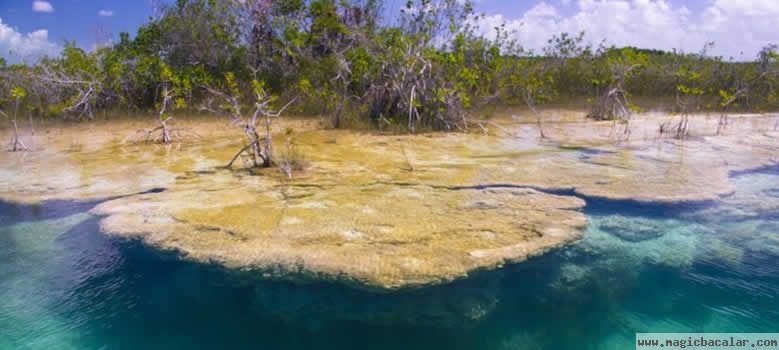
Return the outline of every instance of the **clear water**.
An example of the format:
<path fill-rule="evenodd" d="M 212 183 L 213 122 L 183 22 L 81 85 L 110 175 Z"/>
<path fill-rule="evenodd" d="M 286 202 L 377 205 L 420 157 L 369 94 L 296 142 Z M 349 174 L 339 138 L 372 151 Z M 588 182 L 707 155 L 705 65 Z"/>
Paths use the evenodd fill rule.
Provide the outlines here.
<path fill-rule="evenodd" d="M 591 221 L 583 241 L 525 263 L 482 274 L 450 285 L 396 294 L 375 294 L 327 284 L 303 285 L 275 282 L 259 282 L 212 267 L 176 261 L 131 244 L 113 241 L 98 233 L 98 219 L 86 213 L 91 205 L 58 201 L 30 207 L 0 204 L 0 349 L 186 349 L 211 348 L 296 349 L 632 349 L 635 332 L 779 332 L 779 171 L 765 171 L 737 175 L 737 193 L 717 203 L 693 207 L 650 206 L 621 202 L 590 201 L 586 210 Z"/>

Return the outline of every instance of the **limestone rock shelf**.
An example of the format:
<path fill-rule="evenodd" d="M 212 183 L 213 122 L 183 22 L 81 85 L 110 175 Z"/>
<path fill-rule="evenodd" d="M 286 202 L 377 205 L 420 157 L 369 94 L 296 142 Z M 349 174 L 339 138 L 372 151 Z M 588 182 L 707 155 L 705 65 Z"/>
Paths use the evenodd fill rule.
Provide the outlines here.
<path fill-rule="evenodd" d="M 638 118 L 633 125 L 648 135 L 617 143 L 607 137 L 611 123 L 547 122 L 547 140 L 537 140 L 537 131 L 520 119 L 497 119 L 498 132 L 485 134 L 460 133 L 417 135 L 386 135 L 321 129 L 308 120 L 289 120 L 275 126 L 279 129 L 295 127 L 295 144 L 307 167 L 289 180 L 277 170 L 231 171 L 220 168 L 240 146 L 241 137 L 222 121 L 181 118 L 183 124 L 202 135 L 201 139 L 173 146 L 120 144 L 121 138 L 140 127 L 131 121 L 48 129 L 36 138 L 36 151 L 24 153 L 0 152 L 0 199 L 28 203 L 59 199 L 96 200 L 102 202 L 92 212 L 103 217 L 101 227 L 108 235 L 139 240 L 156 249 L 176 252 L 184 258 L 244 270 L 260 278 L 307 280 L 328 279 L 370 289 L 391 290 L 449 282 L 481 270 L 517 262 L 580 239 L 587 221 L 581 210 L 587 197 L 669 204 L 717 200 L 733 192 L 731 173 L 777 164 L 778 134 L 770 129 L 776 118 L 771 116 L 733 117 L 728 134 L 721 136 L 694 135 L 687 140 L 659 139 L 648 134 L 659 120 Z M 706 127 L 717 119 L 701 118 L 694 121 Z"/>

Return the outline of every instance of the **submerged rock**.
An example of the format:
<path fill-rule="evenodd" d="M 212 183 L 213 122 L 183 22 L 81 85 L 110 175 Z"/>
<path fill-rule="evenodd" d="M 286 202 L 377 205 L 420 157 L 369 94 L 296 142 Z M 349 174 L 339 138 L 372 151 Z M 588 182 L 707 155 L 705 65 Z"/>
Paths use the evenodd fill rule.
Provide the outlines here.
<path fill-rule="evenodd" d="M 253 288 L 252 299 L 252 308 L 261 314 L 275 317 L 313 329 L 317 329 L 333 321 L 357 321 L 364 323 L 383 325 L 407 325 L 437 327 L 471 327 L 476 325 L 498 306 L 499 283 L 502 275 L 497 271 L 488 275 L 450 285 L 385 294 L 377 294 L 336 285 L 319 283 L 306 286 L 284 283 L 259 283 Z"/>
<path fill-rule="evenodd" d="M 602 230 L 623 240 L 630 242 L 639 242 L 658 238 L 663 236 L 667 227 L 663 227 L 658 221 L 639 217 L 627 217 L 620 215 L 614 215 L 608 217 L 604 220 L 598 222 L 598 226 Z"/>

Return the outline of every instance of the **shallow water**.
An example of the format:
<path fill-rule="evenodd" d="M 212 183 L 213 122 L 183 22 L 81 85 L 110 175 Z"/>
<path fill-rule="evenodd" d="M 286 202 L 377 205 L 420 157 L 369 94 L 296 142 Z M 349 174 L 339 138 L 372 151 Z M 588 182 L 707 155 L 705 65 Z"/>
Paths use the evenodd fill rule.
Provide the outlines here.
<path fill-rule="evenodd" d="M 776 332 L 779 324 L 779 171 L 768 169 L 733 175 L 736 192 L 718 202 L 692 207 L 597 200 L 589 200 L 585 210 L 590 222 L 582 241 L 529 261 L 442 286 L 389 294 L 376 294 L 329 284 L 298 285 L 282 282 L 255 282 L 217 268 L 162 257 L 134 244 L 111 240 L 98 232 L 98 218 L 86 213 L 95 203 L 52 202 L 31 206 L 0 204 L 0 349 L 184 349 L 221 347 L 279 349 L 335 348 L 408 349 L 631 349 L 635 332 Z"/>

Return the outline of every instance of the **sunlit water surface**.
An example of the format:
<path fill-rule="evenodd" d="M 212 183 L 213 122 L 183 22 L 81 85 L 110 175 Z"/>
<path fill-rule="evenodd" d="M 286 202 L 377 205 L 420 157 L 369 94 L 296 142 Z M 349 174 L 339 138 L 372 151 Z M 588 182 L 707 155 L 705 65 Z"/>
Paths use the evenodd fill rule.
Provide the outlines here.
<path fill-rule="evenodd" d="M 394 294 L 375 294 L 327 284 L 301 286 L 278 282 L 251 282 L 220 269 L 159 257 L 139 246 L 113 241 L 98 233 L 98 218 L 86 213 L 92 205 L 53 201 L 37 207 L 0 204 L 0 349 L 185 349 L 208 348 L 298 349 L 632 349 L 635 332 L 779 332 L 779 171 L 770 170 L 734 175 L 737 192 L 717 203 L 692 207 L 657 206 L 590 200 L 586 209 L 590 222 L 583 241 L 524 263 L 444 286 Z"/>

